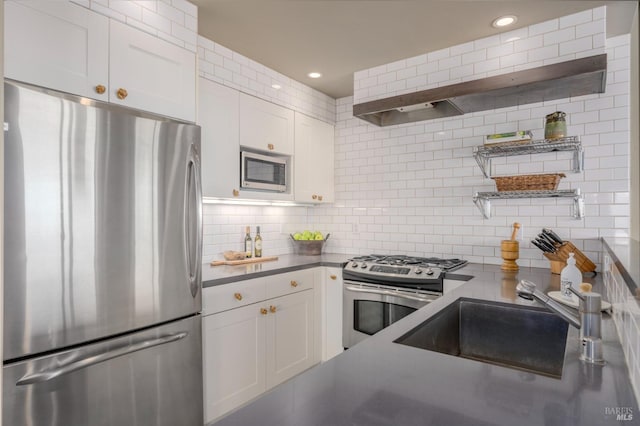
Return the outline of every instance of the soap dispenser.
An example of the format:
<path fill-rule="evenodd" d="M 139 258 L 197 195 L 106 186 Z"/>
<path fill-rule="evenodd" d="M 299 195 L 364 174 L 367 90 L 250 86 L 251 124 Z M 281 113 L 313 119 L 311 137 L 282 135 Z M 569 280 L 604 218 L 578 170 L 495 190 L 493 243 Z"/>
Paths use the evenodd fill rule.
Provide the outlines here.
<path fill-rule="evenodd" d="M 571 287 L 576 290 L 577 290 L 582 282 L 582 274 L 576 266 L 576 261 L 574 257 L 574 253 L 570 252 L 567 261 L 567 266 L 562 269 L 561 274 L 561 293 L 564 298 L 569 300 L 573 299 L 573 293 L 568 289 Z"/>

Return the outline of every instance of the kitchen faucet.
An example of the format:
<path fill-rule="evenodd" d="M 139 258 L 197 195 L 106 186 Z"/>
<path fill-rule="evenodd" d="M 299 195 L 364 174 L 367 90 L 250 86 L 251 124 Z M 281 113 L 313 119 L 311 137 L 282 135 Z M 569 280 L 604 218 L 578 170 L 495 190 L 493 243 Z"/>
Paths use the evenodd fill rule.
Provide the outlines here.
<path fill-rule="evenodd" d="M 603 356 L 601 332 L 601 294 L 590 292 L 581 293 L 569 286 L 570 291 L 576 295 L 580 300 L 579 308 L 580 316 L 576 315 L 568 309 L 545 294 L 539 291 L 534 283 L 526 280 L 521 280 L 516 287 L 516 291 L 520 297 L 530 300 L 536 299 L 546 307 L 557 314 L 567 322 L 580 330 L 580 339 L 582 346 L 581 360 L 588 363 L 602 365 L 605 363 Z"/>

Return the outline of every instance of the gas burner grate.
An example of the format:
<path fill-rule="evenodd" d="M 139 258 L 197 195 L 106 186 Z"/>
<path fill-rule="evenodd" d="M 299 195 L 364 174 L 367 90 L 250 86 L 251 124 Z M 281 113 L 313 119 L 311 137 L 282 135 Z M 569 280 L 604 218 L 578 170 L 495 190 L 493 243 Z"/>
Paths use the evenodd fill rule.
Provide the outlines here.
<path fill-rule="evenodd" d="M 421 257 L 401 255 L 388 255 L 372 254 L 370 255 L 357 256 L 351 259 L 352 261 L 366 262 L 384 265 L 400 266 L 407 265 L 422 265 L 426 267 L 437 267 L 445 271 L 450 271 L 458 268 L 466 264 L 468 261 L 457 258 L 449 258 L 449 259 L 434 257 Z"/>

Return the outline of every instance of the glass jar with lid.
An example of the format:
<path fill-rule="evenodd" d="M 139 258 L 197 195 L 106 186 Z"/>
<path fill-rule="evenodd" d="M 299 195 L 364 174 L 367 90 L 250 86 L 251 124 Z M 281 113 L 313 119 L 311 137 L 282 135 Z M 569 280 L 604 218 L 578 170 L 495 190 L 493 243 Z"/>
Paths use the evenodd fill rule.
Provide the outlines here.
<path fill-rule="evenodd" d="M 546 115 L 545 126 L 545 139 L 555 139 L 565 137 L 567 136 L 566 118 L 566 113 L 559 111 L 554 112 L 554 113 Z"/>

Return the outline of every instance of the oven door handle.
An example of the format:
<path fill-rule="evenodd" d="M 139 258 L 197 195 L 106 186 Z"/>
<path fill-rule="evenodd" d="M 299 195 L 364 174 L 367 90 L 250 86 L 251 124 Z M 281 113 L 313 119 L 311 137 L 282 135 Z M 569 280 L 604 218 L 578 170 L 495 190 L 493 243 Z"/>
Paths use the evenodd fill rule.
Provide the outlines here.
<path fill-rule="evenodd" d="M 431 303 L 437 297 L 431 298 L 424 298 L 420 297 L 392 291 L 376 289 L 366 289 L 357 287 L 349 286 L 345 286 L 345 289 L 350 291 L 364 293 L 368 293 L 396 297 L 427 303 Z"/>

